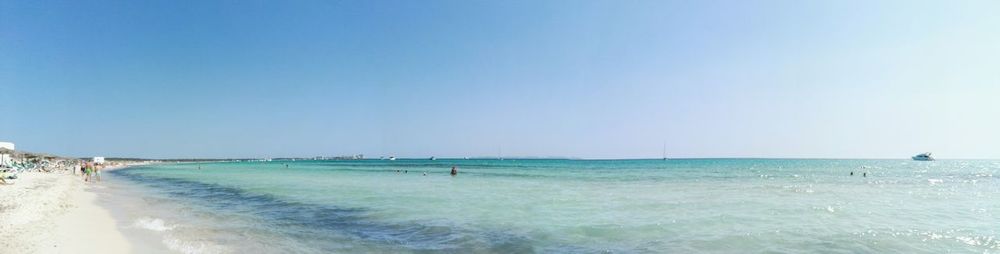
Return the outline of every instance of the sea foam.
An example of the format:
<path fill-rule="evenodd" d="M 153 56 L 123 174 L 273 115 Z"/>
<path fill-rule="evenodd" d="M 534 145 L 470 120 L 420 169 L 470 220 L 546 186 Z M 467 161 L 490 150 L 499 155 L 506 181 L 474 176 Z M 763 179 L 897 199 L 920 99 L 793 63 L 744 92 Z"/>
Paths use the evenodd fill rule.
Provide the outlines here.
<path fill-rule="evenodd" d="M 172 230 L 177 226 L 173 225 L 167 225 L 162 219 L 156 218 L 151 218 L 145 217 L 136 220 L 133 224 L 134 227 L 146 229 L 154 231 L 158 231 L 160 232 Z"/>
<path fill-rule="evenodd" d="M 192 254 L 198 253 L 199 254 L 228 253 L 230 252 L 227 248 L 205 241 L 186 241 L 170 236 L 166 236 L 162 242 L 171 250 L 176 251 L 181 253 Z"/>

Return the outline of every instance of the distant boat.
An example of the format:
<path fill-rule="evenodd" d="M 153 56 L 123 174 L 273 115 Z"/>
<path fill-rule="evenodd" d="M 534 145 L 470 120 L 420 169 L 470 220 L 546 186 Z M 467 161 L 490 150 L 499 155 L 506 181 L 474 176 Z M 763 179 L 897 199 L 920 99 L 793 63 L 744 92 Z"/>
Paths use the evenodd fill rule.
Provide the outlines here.
<path fill-rule="evenodd" d="M 919 154 L 912 157 L 913 160 L 918 161 L 932 161 L 936 160 L 932 157 L 930 152 L 926 152 L 926 153 Z"/>
<path fill-rule="evenodd" d="M 665 143 L 664 141 L 663 148 L 663 155 L 662 160 L 668 160 L 667 156 L 666 155 L 666 148 Z"/>
<path fill-rule="evenodd" d="M 433 156 L 432 155 L 429 159 L 429 160 L 433 160 L 432 161 L 437 159 Z"/>
<path fill-rule="evenodd" d="M 397 159 L 395 157 L 391 156 L 389 158 L 390 161 L 394 161 Z"/>

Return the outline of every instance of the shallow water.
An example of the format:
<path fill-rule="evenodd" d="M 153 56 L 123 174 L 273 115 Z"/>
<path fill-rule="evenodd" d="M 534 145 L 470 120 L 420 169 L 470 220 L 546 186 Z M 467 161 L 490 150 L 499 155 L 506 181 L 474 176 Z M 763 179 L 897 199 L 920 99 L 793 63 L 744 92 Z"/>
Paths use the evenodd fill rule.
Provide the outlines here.
<path fill-rule="evenodd" d="M 315 253 L 344 252 L 562 253 L 733 252 L 995 252 L 1000 250 L 1000 218 L 994 213 L 1000 209 L 1000 161 L 814 160 L 692 159 L 688 160 L 405 160 L 240 162 L 189 164 L 163 164 L 112 171 L 106 196 L 131 229 L 172 251 L 191 253 Z M 459 176 L 448 176 L 449 167 L 459 166 Z"/>

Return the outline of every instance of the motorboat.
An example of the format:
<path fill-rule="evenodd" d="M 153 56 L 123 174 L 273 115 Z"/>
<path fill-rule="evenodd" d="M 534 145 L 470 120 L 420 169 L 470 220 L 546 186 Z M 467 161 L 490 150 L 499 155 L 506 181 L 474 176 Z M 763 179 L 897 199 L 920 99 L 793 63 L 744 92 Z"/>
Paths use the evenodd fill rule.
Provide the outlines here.
<path fill-rule="evenodd" d="M 926 152 L 926 153 L 919 154 L 912 157 L 913 160 L 918 161 L 932 161 L 936 160 L 932 157 L 930 152 Z"/>

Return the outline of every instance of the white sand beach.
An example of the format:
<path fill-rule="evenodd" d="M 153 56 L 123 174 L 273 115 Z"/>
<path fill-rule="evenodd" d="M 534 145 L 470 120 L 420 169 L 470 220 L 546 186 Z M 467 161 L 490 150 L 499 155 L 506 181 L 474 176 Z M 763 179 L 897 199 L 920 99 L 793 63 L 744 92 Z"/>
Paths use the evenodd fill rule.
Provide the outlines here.
<path fill-rule="evenodd" d="M 118 225 L 109 212 L 96 204 L 97 196 L 90 189 L 99 187 L 99 183 L 89 184 L 82 181 L 79 176 L 63 173 L 31 173 L 21 173 L 18 179 L 13 180 L 14 184 L 0 185 L 0 233 L 4 238 L 3 252 L 8 253 L 129 253 L 133 249 L 117 227 Z"/>

